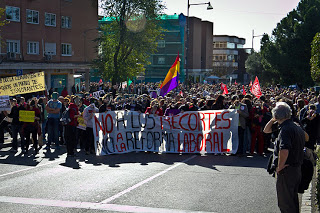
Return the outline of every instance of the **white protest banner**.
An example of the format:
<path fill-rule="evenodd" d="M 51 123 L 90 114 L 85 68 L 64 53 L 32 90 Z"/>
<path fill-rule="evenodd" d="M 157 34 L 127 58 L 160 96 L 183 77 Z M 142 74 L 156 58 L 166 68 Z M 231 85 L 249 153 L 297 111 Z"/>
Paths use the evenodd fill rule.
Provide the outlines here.
<path fill-rule="evenodd" d="M 99 99 L 101 94 L 105 94 L 105 91 L 103 90 L 99 90 L 101 91 L 94 92 L 92 93 L 93 97 L 97 98 L 98 99 Z"/>
<path fill-rule="evenodd" d="M 0 96 L 0 111 L 10 111 L 11 109 L 9 98 L 9 96 L 7 95 L 5 96 Z"/>
<path fill-rule="evenodd" d="M 39 73 L 35 73 L 17 76 L 8 77 L 4 78 L 0 78 L 0 95 L 5 95 L 14 96 L 19 94 L 23 94 L 41 91 L 45 90 L 45 83 L 44 72 L 37 72 Z"/>
<path fill-rule="evenodd" d="M 145 151 L 175 153 L 236 153 L 238 146 L 238 130 L 239 114 L 236 113 L 236 110 L 212 110 L 208 111 L 192 111 L 179 114 L 175 116 L 159 116 L 140 113 L 133 111 L 112 111 L 105 113 L 96 113 L 93 120 L 93 129 L 96 152 L 97 155 L 117 154 L 135 151 Z"/>

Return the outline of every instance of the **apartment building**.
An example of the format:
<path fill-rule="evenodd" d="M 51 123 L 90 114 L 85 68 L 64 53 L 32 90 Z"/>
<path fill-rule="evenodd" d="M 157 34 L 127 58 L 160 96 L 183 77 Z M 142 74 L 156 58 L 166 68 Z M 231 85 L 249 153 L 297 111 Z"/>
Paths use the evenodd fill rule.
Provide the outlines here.
<path fill-rule="evenodd" d="M 89 85 L 90 61 L 96 58 L 95 43 L 93 40 L 98 37 L 98 0 L 1 0 L 0 7 L 7 9 L 3 18 L 10 22 L 1 28 L 0 59 L 0 77 L 32 73 L 44 70 L 47 88 L 55 88 L 60 92 L 65 86 L 70 90 L 75 83 L 74 74 L 82 74 L 86 76 L 86 84 Z"/>
<path fill-rule="evenodd" d="M 213 55 L 212 59 L 213 67 L 213 75 L 218 76 L 223 80 L 230 79 L 230 77 L 238 82 L 243 82 L 247 83 L 249 80 L 249 76 L 245 70 L 245 62 L 248 56 L 248 50 L 243 47 L 245 43 L 245 38 L 240 38 L 236 36 L 222 35 L 213 35 Z"/>
<path fill-rule="evenodd" d="M 185 64 L 184 65 L 185 51 L 185 44 L 184 42 L 186 17 L 182 14 L 175 14 L 173 15 L 165 15 L 161 16 L 161 27 L 166 30 L 163 33 L 164 35 L 162 40 L 157 41 L 158 45 L 157 50 L 154 54 L 151 55 L 149 60 L 151 64 L 146 67 L 145 76 L 145 82 L 156 82 L 163 81 L 170 68 L 174 62 L 179 52 L 180 60 L 180 73 L 179 78 L 182 83 L 184 80 L 185 74 L 184 70 Z"/>
<path fill-rule="evenodd" d="M 207 77 L 211 75 L 213 67 L 212 66 L 212 58 L 213 48 L 212 44 L 213 36 L 213 23 L 211 22 L 202 20 L 196 17 L 189 17 L 189 49 L 187 58 L 189 62 L 187 63 L 189 76 L 189 82 L 202 82 Z"/>

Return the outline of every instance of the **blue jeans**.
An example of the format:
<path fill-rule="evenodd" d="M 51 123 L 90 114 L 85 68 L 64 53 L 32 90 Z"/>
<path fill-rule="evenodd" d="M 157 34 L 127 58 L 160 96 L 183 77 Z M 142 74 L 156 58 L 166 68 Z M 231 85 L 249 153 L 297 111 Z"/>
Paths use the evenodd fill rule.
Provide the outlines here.
<path fill-rule="evenodd" d="M 57 148 L 58 146 L 59 148 L 59 118 L 48 118 L 48 123 L 47 121 L 48 129 L 48 141 L 47 145 L 50 146 L 52 141 L 53 142 L 54 142 Z"/>
<path fill-rule="evenodd" d="M 12 148 L 16 150 L 17 150 L 18 146 L 17 139 L 18 133 L 20 134 L 21 142 L 21 146 L 23 150 L 24 144 L 24 138 L 21 133 L 21 125 L 19 124 L 11 124 L 12 136 Z"/>

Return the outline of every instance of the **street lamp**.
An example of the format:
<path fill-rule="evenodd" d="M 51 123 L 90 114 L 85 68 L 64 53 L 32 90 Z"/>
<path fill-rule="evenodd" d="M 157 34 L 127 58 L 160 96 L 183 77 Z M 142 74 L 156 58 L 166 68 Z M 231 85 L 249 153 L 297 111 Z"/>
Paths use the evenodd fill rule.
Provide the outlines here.
<path fill-rule="evenodd" d="M 186 62 L 186 74 L 187 88 L 189 88 L 189 76 L 188 67 L 189 61 L 188 63 L 189 46 L 189 10 L 191 5 L 206 5 L 207 3 L 208 7 L 207 5 L 207 10 L 212 10 L 213 8 L 210 2 L 204 3 L 200 3 L 190 4 L 190 0 L 188 0 L 187 17 L 187 33 L 186 50 L 186 58 L 185 56 Z"/>
<path fill-rule="evenodd" d="M 252 48 L 251 53 L 253 53 L 253 48 L 254 50 L 253 46 L 254 44 L 254 38 L 257 37 L 261 37 L 264 35 L 254 35 L 254 30 L 252 30 Z"/>

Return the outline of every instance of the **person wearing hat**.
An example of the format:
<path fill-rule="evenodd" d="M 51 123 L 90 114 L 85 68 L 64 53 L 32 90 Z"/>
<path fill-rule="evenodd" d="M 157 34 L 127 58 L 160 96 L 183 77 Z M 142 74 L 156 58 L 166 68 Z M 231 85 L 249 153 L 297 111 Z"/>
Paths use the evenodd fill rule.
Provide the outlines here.
<path fill-rule="evenodd" d="M 58 94 L 57 92 L 53 92 L 52 95 L 52 99 L 48 101 L 47 106 L 46 104 L 46 109 L 48 113 L 48 123 L 47 121 L 48 129 L 48 142 L 46 148 L 50 148 L 52 142 L 54 142 L 57 149 L 59 149 L 59 127 L 60 111 L 62 107 L 62 103 L 58 100 Z"/>

